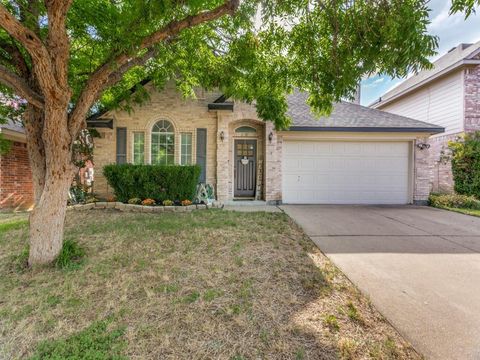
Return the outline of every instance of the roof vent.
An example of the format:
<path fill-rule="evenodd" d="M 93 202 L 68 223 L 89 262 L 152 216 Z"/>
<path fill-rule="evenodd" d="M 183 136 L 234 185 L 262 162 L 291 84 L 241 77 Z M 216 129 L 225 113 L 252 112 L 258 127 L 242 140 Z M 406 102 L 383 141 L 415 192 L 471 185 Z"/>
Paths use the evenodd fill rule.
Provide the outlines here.
<path fill-rule="evenodd" d="M 462 51 L 472 45 L 472 43 L 461 43 L 455 47 L 451 48 L 448 52 L 449 53 L 457 49 L 460 51 Z"/>

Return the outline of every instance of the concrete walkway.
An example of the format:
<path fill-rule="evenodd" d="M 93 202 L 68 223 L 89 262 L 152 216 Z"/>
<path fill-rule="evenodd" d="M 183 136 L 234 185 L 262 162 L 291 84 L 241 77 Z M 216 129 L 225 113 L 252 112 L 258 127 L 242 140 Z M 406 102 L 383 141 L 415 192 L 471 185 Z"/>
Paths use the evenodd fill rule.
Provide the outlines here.
<path fill-rule="evenodd" d="M 319 247 L 372 301 L 377 308 L 421 354 L 430 359 L 480 359 L 480 218 L 426 207 L 402 206 L 349 206 L 291 205 L 282 207 L 306 232 Z"/>

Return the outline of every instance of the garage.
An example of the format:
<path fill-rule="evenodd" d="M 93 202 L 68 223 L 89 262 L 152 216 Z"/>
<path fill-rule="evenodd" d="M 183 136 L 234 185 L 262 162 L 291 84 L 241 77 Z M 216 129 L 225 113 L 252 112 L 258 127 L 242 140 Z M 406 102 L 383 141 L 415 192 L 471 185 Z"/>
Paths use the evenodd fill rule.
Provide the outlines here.
<path fill-rule="evenodd" d="M 321 141 L 289 140 L 285 139 L 283 146 L 282 159 L 282 185 L 283 203 L 290 204 L 406 204 L 412 202 L 411 180 L 412 176 L 412 141 Z"/>

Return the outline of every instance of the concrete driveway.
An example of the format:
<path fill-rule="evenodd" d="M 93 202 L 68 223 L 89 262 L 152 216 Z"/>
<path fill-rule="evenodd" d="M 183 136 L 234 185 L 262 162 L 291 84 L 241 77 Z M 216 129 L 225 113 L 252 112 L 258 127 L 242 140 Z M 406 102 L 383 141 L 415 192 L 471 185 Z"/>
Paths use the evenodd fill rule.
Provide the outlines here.
<path fill-rule="evenodd" d="M 480 359 L 480 218 L 455 213 L 426 207 L 402 206 L 350 206 L 288 205 L 280 207 L 296 221 L 327 256 L 368 296 L 377 308 L 421 354 L 430 359 Z"/>

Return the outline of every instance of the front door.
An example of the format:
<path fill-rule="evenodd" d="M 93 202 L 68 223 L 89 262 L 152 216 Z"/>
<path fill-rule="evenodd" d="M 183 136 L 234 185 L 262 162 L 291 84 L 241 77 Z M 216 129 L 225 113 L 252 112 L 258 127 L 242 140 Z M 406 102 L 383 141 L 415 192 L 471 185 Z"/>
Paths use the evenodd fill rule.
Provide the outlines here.
<path fill-rule="evenodd" d="M 234 155 L 235 159 L 234 166 L 234 197 L 255 197 L 256 177 L 256 140 L 235 140 L 235 148 Z"/>

